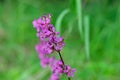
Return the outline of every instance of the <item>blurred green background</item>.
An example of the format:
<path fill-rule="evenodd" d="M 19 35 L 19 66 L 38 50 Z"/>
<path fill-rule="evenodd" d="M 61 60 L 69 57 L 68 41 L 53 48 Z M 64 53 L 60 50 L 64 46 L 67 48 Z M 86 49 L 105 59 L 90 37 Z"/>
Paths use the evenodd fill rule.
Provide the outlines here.
<path fill-rule="evenodd" d="M 35 46 L 39 41 L 37 37 L 36 36 L 36 31 L 33 27 L 32 22 L 33 20 L 38 18 L 44 14 L 48 14 L 48 13 L 52 14 L 52 22 L 55 26 L 57 30 L 61 32 L 61 34 L 65 39 L 66 46 L 64 48 L 62 52 L 62 55 L 64 59 L 66 64 L 70 64 L 74 69 L 74 67 L 78 70 L 75 74 L 74 78 L 70 78 L 73 80 L 120 80 L 120 0 L 0 0 L 0 80 L 47 80 L 50 76 L 51 72 L 49 68 L 45 69 L 41 68 L 40 63 L 37 52 L 35 50 Z M 62 76 L 60 80 L 67 80 L 66 76 Z"/>

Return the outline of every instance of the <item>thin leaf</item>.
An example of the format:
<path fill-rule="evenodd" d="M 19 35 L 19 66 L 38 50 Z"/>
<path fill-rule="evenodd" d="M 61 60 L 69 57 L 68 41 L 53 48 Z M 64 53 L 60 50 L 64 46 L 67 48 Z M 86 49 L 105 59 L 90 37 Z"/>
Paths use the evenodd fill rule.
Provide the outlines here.
<path fill-rule="evenodd" d="M 59 32 L 61 32 L 61 24 L 63 20 L 64 17 L 66 17 L 64 16 L 68 14 L 70 10 L 69 9 L 65 9 L 65 11 L 64 9 L 58 17 L 56 21 L 55 27 L 56 25 L 56 30 Z"/>
<path fill-rule="evenodd" d="M 76 0 L 76 9 L 78 21 L 78 26 L 81 37 L 83 35 L 82 22 L 82 2 L 81 4 L 82 0 Z"/>
<path fill-rule="evenodd" d="M 87 60 L 91 59 L 90 58 L 90 54 L 89 41 L 90 41 L 89 36 L 89 16 L 85 16 L 84 19 L 85 32 L 85 44 L 86 56 Z"/>

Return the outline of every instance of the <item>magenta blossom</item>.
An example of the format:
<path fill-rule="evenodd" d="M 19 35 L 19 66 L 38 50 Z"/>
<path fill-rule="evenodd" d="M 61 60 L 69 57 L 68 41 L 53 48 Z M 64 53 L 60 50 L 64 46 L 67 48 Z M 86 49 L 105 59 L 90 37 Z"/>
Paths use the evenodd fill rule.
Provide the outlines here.
<path fill-rule="evenodd" d="M 53 52 L 53 45 L 49 42 L 42 42 L 36 46 L 36 49 L 38 53 L 45 54 L 49 54 Z"/>
<path fill-rule="evenodd" d="M 52 75 L 50 79 L 51 80 L 60 80 L 60 76 L 56 74 L 52 74 Z"/>
<path fill-rule="evenodd" d="M 50 15 L 45 15 L 39 18 L 37 19 L 39 20 L 34 20 L 33 23 L 35 29 L 36 27 L 37 32 L 37 36 L 40 40 L 40 43 L 36 45 L 36 51 L 38 52 L 41 63 L 40 63 L 43 68 L 47 67 L 48 66 L 50 67 L 52 72 L 52 76 L 51 76 L 50 80 L 60 80 L 60 76 L 63 74 L 66 74 L 67 75 L 69 80 L 70 80 L 71 75 L 73 78 L 74 74 L 74 71 L 75 73 L 76 69 L 72 69 L 70 68 L 72 67 L 68 66 L 65 65 L 61 55 L 60 52 L 62 50 L 65 45 L 64 40 L 62 37 L 58 37 L 60 36 L 60 34 L 58 31 L 57 33 L 55 28 L 51 23 L 51 15 L 49 14 Z M 61 60 L 58 60 L 54 57 L 50 57 L 53 52 L 55 52 L 59 53 L 60 59 Z"/>
<path fill-rule="evenodd" d="M 57 61 L 52 67 L 52 69 L 53 73 L 58 74 L 60 75 L 64 73 L 63 67 L 64 68 L 62 61 Z"/>
<path fill-rule="evenodd" d="M 72 77 L 71 76 L 73 77 L 74 76 L 74 72 L 76 72 L 76 71 L 75 67 L 73 70 L 69 65 L 67 67 L 66 65 L 66 70 L 63 71 L 66 73 L 68 77 Z"/>

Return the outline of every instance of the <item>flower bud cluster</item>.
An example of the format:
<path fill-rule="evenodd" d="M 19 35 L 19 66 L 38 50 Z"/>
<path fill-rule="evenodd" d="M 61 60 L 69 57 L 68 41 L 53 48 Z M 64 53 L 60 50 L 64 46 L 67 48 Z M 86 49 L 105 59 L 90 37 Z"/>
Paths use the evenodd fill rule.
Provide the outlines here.
<path fill-rule="evenodd" d="M 40 43 L 36 45 L 36 50 L 39 54 L 39 57 L 41 61 L 41 65 L 44 69 L 46 66 L 50 66 L 52 71 L 52 75 L 50 79 L 51 80 L 60 80 L 60 78 L 61 74 L 65 73 L 69 77 L 73 76 L 75 71 L 76 71 L 75 69 L 71 69 L 71 67 L 67 65 L 63 65 L 62 61 L 60 60 L 58 60 L 54 57 L 52 57 L 48 56 L 54 52 L 54 51 L 59 52 L 62 50 L 63 46 L 65 46 L 64 39 L 61 37 L 59 37 L 59 32 L 56 32 L 55 28 L 51 23 L 51 15 L 49 14 L 50 15 L 45 15 L 36 20 L 33 21 L 34 28 L 36 28 L 37 32 L 37 36 L 40 40 Z"/>

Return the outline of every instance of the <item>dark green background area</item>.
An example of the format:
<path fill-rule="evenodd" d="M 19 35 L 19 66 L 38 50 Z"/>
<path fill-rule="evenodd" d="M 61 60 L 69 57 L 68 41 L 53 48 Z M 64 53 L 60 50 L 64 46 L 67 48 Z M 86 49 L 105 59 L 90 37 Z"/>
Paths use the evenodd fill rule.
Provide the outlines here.
<path fill-rule="evenodd" d="M 50 76 L 51 72 L 49 68 L 43 69 L 40 65 L 40 61 L 38 55 L 38 54 L 35 50 L 35 46 L 38 42 L 39 44 L 39 40 L 36 36 L 36 31 L 33 27 L 32 22 L 35 18 L 36 19 L 45 14 L 52 14 L 52 23 L 55 25 L 58 18 L 65 9 L 70 9 L 70 12 L 66 15 L 62 21 L 61 28 L 61 34 L 65 39 L 66 46 L 64 48 L 61 52 L 66 64 L 68 64 L 77 69 L 77 71 L 75 74 L 74 78 L 71 78 L 71 80 L 120 80 L 120 0 L 82 0 L 82 5 L 78 5 L 83 7 L 82 8 L 82 22 L 86 15 L 89 16 L 89 23 L 90 31 L 89 29 L 90 45 L 90 57 L 89 61 L 86 57 L 84 34 L 81 36 L 79 31 L 77 22 L 78 23 L 76 7 L 76 0 L 0 0 L 0 80 L 47 80 Z M 67 80 L 65 75 L 61 76 L 61 80 Z M 83 23 L 83 33 L 85 29 L 85 27 L 84 22 L 81 23 Z M 58 56 L 58 54 L 54 52 L 54 55 Z M 70 25 L 69 25 L 72 21 L 74 23 Z M 69 31 L 71 28 L 72 27 L 72 31 Z"/>

